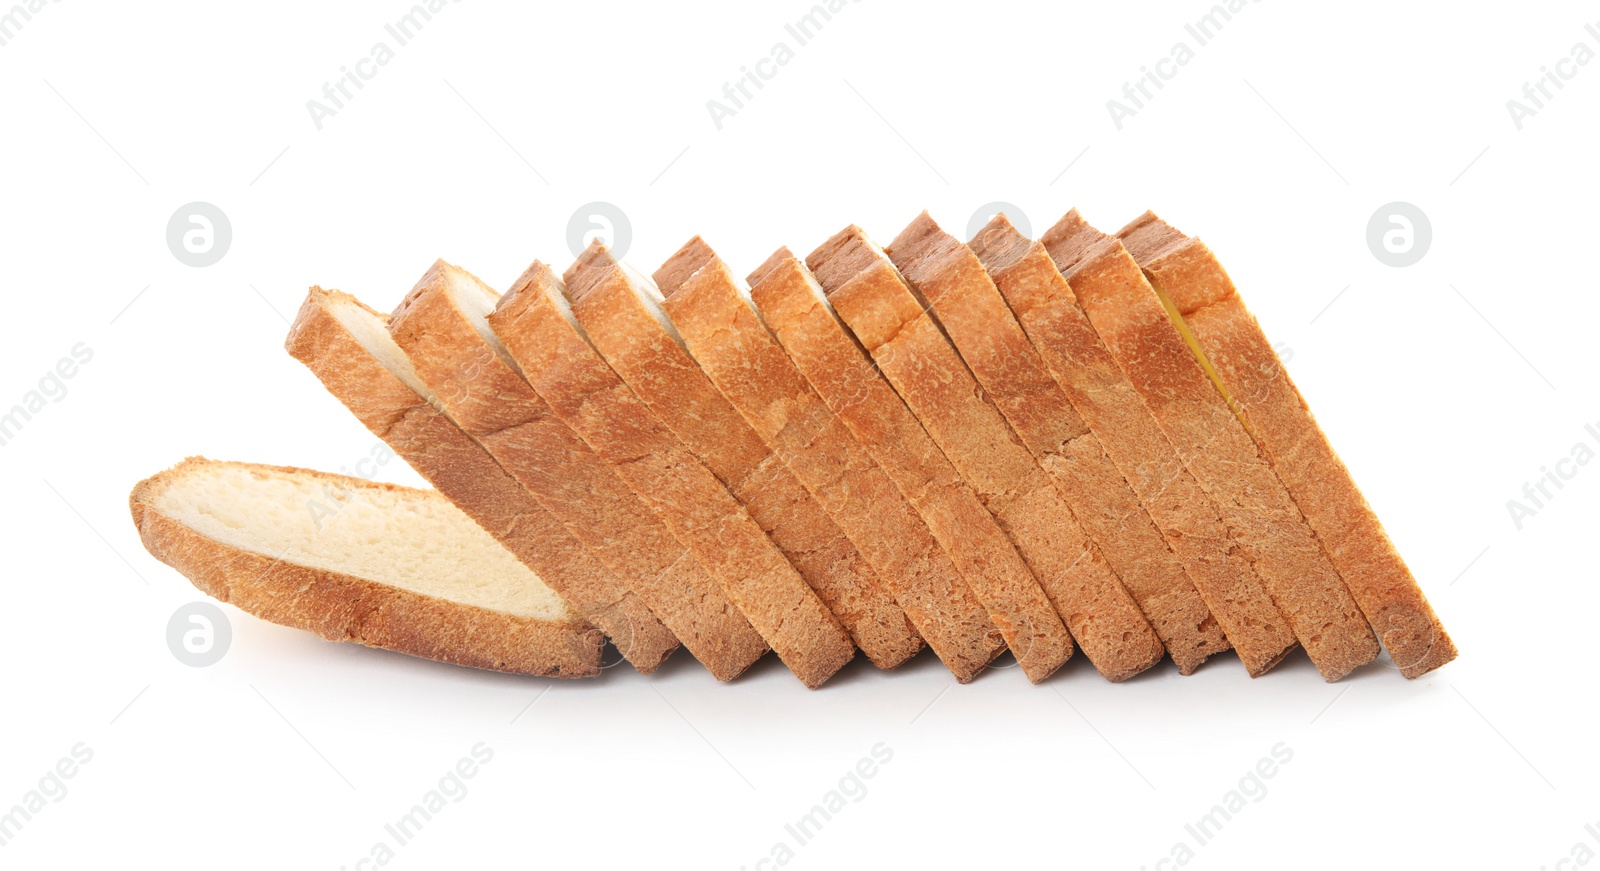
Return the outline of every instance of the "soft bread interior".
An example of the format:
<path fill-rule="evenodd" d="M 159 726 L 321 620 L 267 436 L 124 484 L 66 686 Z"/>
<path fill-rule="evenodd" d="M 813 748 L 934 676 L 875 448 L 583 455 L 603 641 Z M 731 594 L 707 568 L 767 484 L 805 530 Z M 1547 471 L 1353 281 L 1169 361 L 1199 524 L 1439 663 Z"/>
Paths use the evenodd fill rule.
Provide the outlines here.
<path fill-rule="evenodd" d="M 501 296 L 487 285 L 458 269 L 451 269 L 447 274 L 446 290 L 455 306 L 471 323 L 483 341 L 489 345 L 500 359 L 520 374 L 521 370 L 505 345 L 489 324 L 488 317 L 496 308 Z"/>
<path fill-rule="evenodd" d="M 579 619 L 537 576 L 445 498 L 432 491 L 384 487 L 354 479 L 230 463 L 206 463 L 189 466 L 150 497 L 150 508 L 222 544 L 311 568 L 344 574 L 457 603 L 539 620 L 568 621 Z"/>
<path fill-rule="evenodd" d="M 747 283 L 730 274 L 729 275 L 729 282 L 740 297 L 750 309 L 754 310 L 755 306 L 752 298 L 751 289 Z"/>
<path fill-rule="evenodd" d="M 593 343 L 584 327 L 573 312 L 566 284 L 560 277 L 552 275 L 550 281 L 542 283 L 542 291 L 555 308 L 567 322 L 575 334 L 580 337 L 593 348 Z"/>
<path fill-rule="evenodd" d="M 565 282 L 558 276 L 551 274 L 550 281 L 543 283 L 543 291 L 547 299 L 551 301 L 556 309 L 574 330 L 587 338 L 572 309 Z"/>
<path fill-rule="evenodd" d="M 656 320 L 678 346 L 688 351 L 682 335 L 678 335 L 678 329 L 661 306 L 662 299 L 661 288 L 656 287 L 656 281 L 623 261 L 615 261 L 623 281 L 638 299 L 638 303 Z"/>
<path fill-rule="evenodd" d="M 352 298 L 336 297 L 326 299 L 327 309 L 359 344 L 392 374 L 436 408 L 440 407 L 435 396 L 415 372 L 409 360 L 388 332 L 386 319 L 370 310 Z"/>
<path fill-rule="evenodd" d="M 625 262 L 618 261 L 621 272 L 630 288 L 644 307 L 661 325 L 667 334 L 681 347 L 687 350 L 687 346 L 681 335 L 662 306 L 663 296 L 653 279 L 641 273 Z"/>

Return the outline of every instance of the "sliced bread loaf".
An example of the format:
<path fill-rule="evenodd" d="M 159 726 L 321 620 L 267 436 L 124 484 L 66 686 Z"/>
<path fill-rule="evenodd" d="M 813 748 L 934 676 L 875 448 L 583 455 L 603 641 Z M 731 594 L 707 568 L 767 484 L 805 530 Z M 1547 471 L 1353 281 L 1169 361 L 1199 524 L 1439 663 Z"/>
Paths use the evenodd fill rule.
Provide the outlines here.
<path fill-rule="evenodd" d="M 903 230 L 885 251 L 910 283 L 931 303 L 934 315 L 980 385 L 1052 481 L 1078 521 L 1131 594 L 1183 675 L 1193 673 L 1207 658 L 1230 645 L 1184 569 L 1102 443 L 1052 377 L 975 253 L 958 239 L 942 230 L 926 211 Z"/>
<path fill-rule="evenodd" d="M 587 548 L 630 586 L 628 596 L 638 596 L 696 657 L 717 665 L 716 671 L 738 671 L 763 652 L 766 646 L 710 575 L 607 463 L 563 423 L 524 379 L 486 322 L 500 296 L 468 272 L 440 261 L 405 298 L 391 319 L 390 332 L 453 421 L 474 438 Z"/>
<path fill-rule="evenodd" d="M 312 287 L 288 335 L 285 346 L 375 435 L 566 599 L 581 614 L 607 634 L 636 667 L 648 674 L 678 645 L 640 599 L 630 595 L 626 583 L 597 560 L 485 452 L 438 409 L 439 402 L 415 374 L 405 356 L 387 333 L 388 319 L 347 294 Z M 742 658 L 712 670 L 720 679 L 731 679 L 754 658 Z"/>
<path fill-rule="evenodd" d="M 1086 283 L 1076 286 L 1078 298 L 1095 329 L 1177 449 L 1183 461 L 1222 510 L 1233 540 L 1241 546 L 1300 642 L 1327 681 L 1334 681 L 1375 658 L 1380 649 L 1363 615 L 1284 486 L 1193 354 L 1152 288 L 1142 277 L 1137 283 Z M 1071 283 L 1074 265 L 1122 244 L 1092 227 L 1073 210 L 1046 233 L 1041 241 Z"/>
<path fill-rule="evenodd" d="M 1129 253 L 1145 271 L 1155 289 L 1195 341 L 1190 348 L 1199 355 L 1292 496 L 1402 675 L 1413 679 L 1454 660 L 1457 650 L 1411 573 L 1320 427 L 1256 319 L 1245 307 L 1226 271 L 1203 241 L 1187 236 L 1147 211 L 1118 234 Z"/>
<path fill-rule="evenodd" d="M 653 282 L 613 258 L 602 245 L 588 249 L 569 273 L 568 285 L 574 316 L 609 365 L 657 417 L 731 492 L 878 667 L 894 669 L 922 649 L 922 641 L 868 563 L 793 473 L 729 402 L 690 355 L 674 325 L 662 309 L 659 290 Z"/>
<path fill-rule="evenodd" d="M 781 547 L 786 525 L 819 532 L 810 551 L 783 550 L 877 668 L 895 668 L 923 648 L 923 640 L 894 599 L 894 594 L 854 544 L 836 511 L 827 511 L 827 492 L 806 484 L 805 464 L 790 449 L 815 444 L 827 426 L 852 446 L 850 435 L 810 390 L 760 321 L 731 273 L 701 237 L 694 237 L 653 275 L 664 296 L 660 304 L 700 367 L 682 372 L 683 393 L 697 397 L 682 408 L 705 408 L 691 420 L 713 423 L 730 443 L 758 439 L 765 453 L 760 464 L 782 463 L 787 480 L 797 480 L 811 497 L 802 504 L 802 520 L 813 511 L 823 511 L 828 524 L 815 521 L 768 526 L 768 532 Z M 795 409 L 780 424 L 770 420 L 774 405 Z M 757 485 L 776 476 L 751 473 L 746 482 Z M 695 426 L 674 429 L 690 445 Z M 760 523 L 755 494 L 743 501 Z M 696 452 L 715 471 L 714 452 Z M 789 440 L 775 439 L 784 427 L 791 427 Z M 672 427 L 672 418 L 658 412 L 665 424 Z"/>
<path fill-rule="evenodd" d="M 1230 540 L 1218 508 L 1186 468 L 1140 396 L 1120 370 L 1077 303 L 1076 296 L 1039 241 L 1028 240 L 1000 214 L 967 243 L 979 257 L 1053 377 L 1131 485 L 1176 554 L 1250 675 L 1261 676 L 1298 644 L 1250 562 Z M 1108 256 L 1103 260 L 1081 262 L 1075 267 L 1074 282 L 1085 284 L 1124 281 L 1139 274 L 1129 261 Z"/>
<path fill-rule="evenodd" d="M 598 354 L 571 313 L 561 281 L 544 263 L 535 262 L 502 299 L 488 321 L 528 380 L 560 418 L 575 430 L 655 511 L 669 529 L 707 566 L 728 596 L 804 684 L 817 687 L 852 658 L 855 648 L 849 637 L 805 581 L 727 489 L 648 409 Z"/>
<path fill-rule="evenodd" d="M 882 373 L 1009 536 L 1037 580 L 1031 587 L 1015 590 L 1006 606 L 1014 623 L 1024 619 L 1036 628 L 1035 652 L 1055 652 L 1067 632 L 1060 615 L 1071 621 L 1072 635 L 1101 673 L 1112 680 L 1123 680 L 1157 663 L 1165 653 L 1157 635 L 1056 489 L 973 378 L 920 297 L 884 253 L 853 225 L 830 239 L 806 258 L 832 305 L 879 366 Z"/>
<path fill-rule="evenodd" d="M 200 591 L 270 622 L 301 629 L 334 641 L 348 641 L 447 663 L 506 672 L 564 678 L 597 676 L 604 636 L 588 624 L 536 575 L 440 494 L 301 469 L 191 458 L 134 486 L 129 502 L 134 522 L 149 553 L 186 576 Z M 324 519 L 309 508 L 336 499 L 337 513 Z"/>

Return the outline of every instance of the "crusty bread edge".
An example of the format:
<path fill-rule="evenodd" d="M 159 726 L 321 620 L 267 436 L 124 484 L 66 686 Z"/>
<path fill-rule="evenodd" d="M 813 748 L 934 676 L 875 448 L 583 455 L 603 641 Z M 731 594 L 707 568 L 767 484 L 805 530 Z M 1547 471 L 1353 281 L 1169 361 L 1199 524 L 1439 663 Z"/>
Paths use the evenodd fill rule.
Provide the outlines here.
<path fill-rule="evenodd" d="M 441 662 L 494 671 L 558 678 L 593 677 L 599 673 L 604 634 L 581 620 L 541 620 L 448 601 L 342 573 L 316 569 L 219 542 L 154 508 L 153 496 L 195 468 L 217 462 L 193 456 L 136 484 L 129 496 L 130 512 L 144 545 L 151 555 L 182 573 L 198 590 L 269 622 L 307 631 L 329 640 L 356 643 Z M 274 474 L 306 475 L 346 488 L 420 494 L 429 492 L 299 468 L 245 463 L 230 464 Z"/>

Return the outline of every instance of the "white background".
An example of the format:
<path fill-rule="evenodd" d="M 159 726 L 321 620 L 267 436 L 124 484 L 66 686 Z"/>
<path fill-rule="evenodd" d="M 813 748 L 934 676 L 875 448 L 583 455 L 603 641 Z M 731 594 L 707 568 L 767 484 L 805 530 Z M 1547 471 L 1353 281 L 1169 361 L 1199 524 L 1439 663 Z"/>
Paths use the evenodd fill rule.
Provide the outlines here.
<path fill-rule="evenodd" d="M 456 5 L 444 9 L 319 131 L 305 104 L 382 39 L 406 3 L 122 4 L 69 1 L 46 5 L 0 51 L 0 243 L 5 271 L 0 407 L 19 401 L 79 341 L 95 356 L 0 453 L 6 555 L 0 811 L 17 801 L 79 741 L 95 755 L 0 852 L 6 867 L 108 866 L 151 854 L 180 865 L 349 868 L 478 741 L 494 750 L 467 792 L 398 852 L 390 866 L 751 868 L 880 741 L 894 756 L 789 864 L 795 867 L 1153 867 L 1185 841 L 1195 867 L 1557 867 L 1600 819 L 1593 740 L 1594 535 L 1600 468 L 1591 463 L 1518 531 L 1505 504 L 1600 422 L 1594 382 L 1596 62 L 1517 130 L 1504 104 L 1587 35 L 1593 4 L 1546 4 L 1539 10 L 1442 5 L 1250 3 L 1119 132 L 1104 104 L 1179 41 L 1208 4 L 897 4 L 868 0 L 847 6 L 718 131 L 705 104 L 781 40 L 806 3 Z M 885 241 L 924 207 L 959 235 L 977 207 L 1012 202 L 1039 232 L 1073 205 L 1110 231 L 1148 207 L 1211 244 L 1273 339 L 1292 348 L 1290 370 L 1459 644 L 1460 660 L 1415 683 L 1378 664 L 1330 687 L 1300 654 L 1257 681 L 1226 655 L 1184 679 L 1168 664 L 1120 687 L 1103 682 L 1080 656 L 1042 687 L 1004 670 L 959 688 L 929 653 L 890 675 L 857 661 L 820 691 L 807 692 L 771 656 L 734 685 L 719 685 L 682 652 L 651 679 L 617 667 L 596 681 L 556 683 L 458 669 L 317 639 L 226 608 L 235 638 L 219 665 L 190 669 L 166 649 L 166 620 L 199 593 L 142 550 L 125 508 L 132 484 L 190 454 L 337 470 L 367 456 L 375 440 L 280 345 L 308 284 L 340 287 L 385 310 L 440 256 L 503 288 L 535 257 L 566 266 L 568 218 L 595 200 L 617 204 L 631 220 L 630 260 L 647 272 L 698 231 L 743 275 L 781 243 L 803 253 L 851 221 Z M 181 265 L 164 242 L 168 217 L 190 201 L 213 202 L 232 219 L 233 247 L 209 269 Z M 1369 216 L 1399 199 L 1431 216 L 1433 248 L 1410 269 L 1380 265 L 1364 241 Z M 1204 847 L 1185 832 L 1281 742 L 1293 759 Z M 380 478 L 417 482 L 394 461 Z"/>

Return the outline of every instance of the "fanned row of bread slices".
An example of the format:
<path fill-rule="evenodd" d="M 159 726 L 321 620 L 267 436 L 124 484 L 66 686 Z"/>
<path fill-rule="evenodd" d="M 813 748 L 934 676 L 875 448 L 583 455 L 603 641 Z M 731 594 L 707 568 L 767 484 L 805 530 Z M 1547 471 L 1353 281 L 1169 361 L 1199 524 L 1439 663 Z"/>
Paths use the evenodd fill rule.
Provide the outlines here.
<path fill-rule="evenodd" d="M 1107 680 L 1122 681 L 1170 658 L 1183 675 L 1230 648 L 1253 677 L 1302 647 L 1325 679 L 1333 682 L 1381 656 L 1411 679 L 1453 660 L 1457 650 L 1211 250 L 1149 213 L 1109 236 L 1071 212 L 1034 242 L 998 215 L 965 244 L 923 213 L 883 250 L 852 225 L 802 259 L 781 248 L 743 281 L 697 236 L 647 278 L 594 243 L 561 276 L 537 261 L 502 296 L 466 271 L 438 261 L 387 317 L 342 292 L 312 288 L 285 343 L 339 401 L 436 489 L 428 492 L 305 470 L 193 459 L 138 484 L 130 500 L 145 546 L 209 594 L 263 618 L 323 635 L 462 665 L 560 678 L 598 675 L 607 638 L 636 670 L 649 674 L 681 645 L 719 680 L 732 680 L 770 650 L 808 687 L 819 687 L 858 653 L 890 670 L 927 648 L 963 683 L 1008 650 L 1031 682 L 1044 681 L 1078 650 Z"/>

